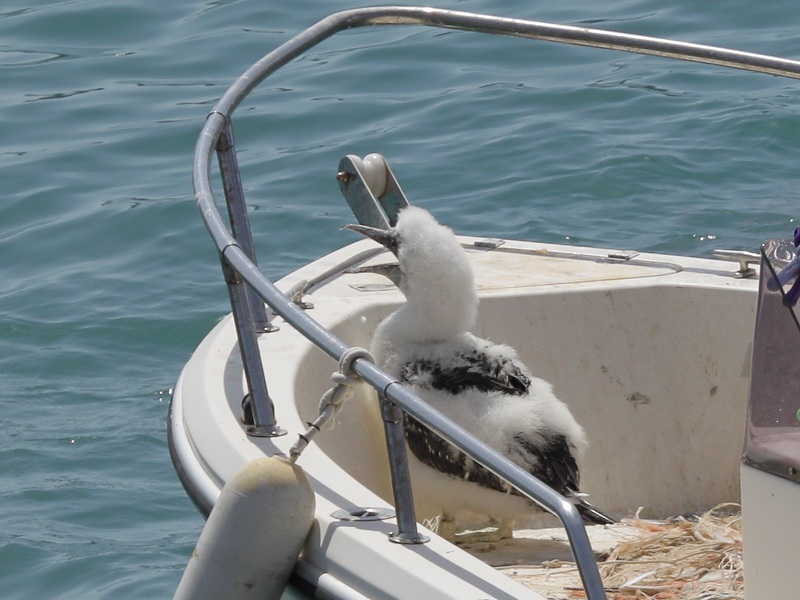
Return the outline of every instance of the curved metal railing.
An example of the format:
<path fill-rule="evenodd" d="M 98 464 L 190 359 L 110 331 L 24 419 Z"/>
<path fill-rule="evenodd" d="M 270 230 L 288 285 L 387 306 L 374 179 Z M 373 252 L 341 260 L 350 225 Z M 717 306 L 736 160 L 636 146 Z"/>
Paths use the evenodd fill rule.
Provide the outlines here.
<path fill-rule="evenodd" d="M 800 61 L 670 40 L 579 27 L 559 25 L 424 7 L 396 7 L 389 6 L 348 10 L 328 16 L 262 58 L 233 83 L 209 115 L 196 144 L 193 172 L 196 200 L 203 219 L 219 250 L 224 276 L 228 286 L 245 369 L 254 423 L 247 431 L 252 435 L 272 436 L 284 434 L 275 421 L 255 336 L 268 326 L 263 302 L 336 361 L 348 346 L 294 304 L 257 268 L 236 157 L 231 116 L 241 102 L 258 84 L 281 67 L 338 32 L 363 26 L 410 25 L 455 29 L 624 51 L 716 65 L 792 78 L 800 78 Z M 558 516 L 564 525 L 589 599 L 595 600 L 606 597 L 583 523 L 574 506 L 559 494 L 470 435 L 368 361 L 359 359 L 354 366 L 355 372 L 378 391 L 385 411 L 393 413 L 397 422 L 401 410 L 422 421 L 475 460 L 503 478 L 540 505 Z M 400 532 L 410 543 L 418 540 L 408 477 L 402 428 L 387 426 L 387 439 L 393 470 L 392 478 Z M 217 208 L 210 181 L 212 157 L 217 153 L 231 225 L 229 230 Z"/>

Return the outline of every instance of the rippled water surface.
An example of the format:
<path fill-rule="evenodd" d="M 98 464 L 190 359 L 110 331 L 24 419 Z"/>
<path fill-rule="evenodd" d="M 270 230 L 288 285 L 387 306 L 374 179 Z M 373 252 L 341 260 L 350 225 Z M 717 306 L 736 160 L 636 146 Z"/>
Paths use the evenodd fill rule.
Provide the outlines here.
<path fill-rule="evenodd" d="M 321 2 L 88 0 L 18 4 L 12 0 L 0 6 L 0 257 L 0 586 L 2 598 L 171 598 L 203 522 L 186 497 L 169 462 L 165 429 L 169 392 L 192 349 L 228 309 L 217 258 L 194 207 L 190 173 L 193 143 L 206 115 L 227 86 L 256 59 L 326 14 L 355 4 Z M 351 219 L 333 178 L 340 156 L 380 151 L 386 155 L 409 197 L 461 232 L 707 256 L 717 247 L 755 249 L 764 238 L 789 235 L 795 225 L 800 133 L 798 82 L 640 56 L 423 28 L 382 28 L 348 32 L 331 39 L 266 82 L 237 113 L 237 137 L 260 263 L 276 277 L 352 239 L 337 228 Z M 636 0 L 557 2 L 472 0 L 439 4 L 444 7 L 668 37 L 800 59 L 800 4 L 784 1 L 708 3 Z"/>

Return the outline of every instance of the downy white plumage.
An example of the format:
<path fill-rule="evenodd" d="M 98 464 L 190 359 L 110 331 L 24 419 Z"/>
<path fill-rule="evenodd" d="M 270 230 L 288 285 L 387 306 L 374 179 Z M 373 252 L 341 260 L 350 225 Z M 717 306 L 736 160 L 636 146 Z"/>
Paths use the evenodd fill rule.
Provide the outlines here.
<path fill-rule="evenodd" d="M 571 498 L 587 523 L 612 523 L 611 519 L 591 506 L 579 493 L 578 463 L 587 445 L 586 435 L 565 404 L 556 398 L 549 383 L 532 375 L 513 348 L 476 337 L 469 332 L 476 320 L 478 301 L 468 256 L 450 229 L 438 223 L 430 213 L 418 207 L 408 207 L 400 212 L 395 228 L 385 230 L 356 225 L 344 226 L 384 245 L 397 256 L 400 270 L 391 277 L 406 297 L 406 303 L 380 323 L 373 338 L 372 351 L 378 365 L 404 383 L 442 413 L 564 495 Z M 406 440 L 411 451 L 410 462 L 416 502 L 442 515 L 439 532 L 452 539 L 455 533 L 454 515 L 462 510 L 500 518 L 499 538 L 512 536 L 513 521 L 536 510 L 531 502 L 517 494 L 505 483 L 412 418 L 405 417 Z M 388 276 L 385 266 L 378 271 Z"/>

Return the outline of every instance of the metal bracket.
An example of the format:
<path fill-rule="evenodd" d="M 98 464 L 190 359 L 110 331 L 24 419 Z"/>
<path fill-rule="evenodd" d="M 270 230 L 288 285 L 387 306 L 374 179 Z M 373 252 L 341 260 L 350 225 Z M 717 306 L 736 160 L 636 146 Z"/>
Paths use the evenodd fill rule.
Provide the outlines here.
<path fill-rule="evenodd" d="M 307 291 L 311 285 L 309 281 L 305 280 L 301 280 L 292 287 L 286 294 L 291 301 L 303 310 L 314 309 L 314 303 L 302 301 L 303 296 Z"/>
<path fill-rule="evenodd" d="M 608 253 L 607 258 L 612 259 L 625 261 L 629 261 L 633 259 L 640 254 L 639 252 L 633 251 L 616 251 Z"/>
<path fill-rule="evenodd" d="M 344 509 L 338 510 L 331 514 L 332 517 L 344 521 L 370 521 L 391 519 L 395 517 L 395 511 L 389 508 L 360 507 L 349 509 Z"/>
<path fill-rule="evenodd" d="M 759 263 L 761 258 L 759 253 L 742 250 L 729 250 L 717 249 L 712 252 L 715 257 L 726 260 L 735 261 L 739 263 L 739 269 L 733 273 L 735 278 L 746 278 L 756 275 L 756 270 L 750 266 L 750 263 Z"/>
<path fill-rule="evenodd" d="M 253 408 L 253 403 L 251 394 L 246 394 L 241 403 L 242 407 L 243 416 L 242 420 L 245 427 L 245 431 L 248 436 L 255 437 L 280 437 L 288 434 L 287 430 L 280 427 L 275 423 L 270 423 L 258 425 L 255 424 L 255 416 Z M 274 408 L 270 399 L 270 406 L 274 415 Z"/>
<path fill-rule="evenodd" d="M 495 249 L 506 243 L 505 240 L 498 238 L 483 238 L 473 242 L 473 248 L 486 251 Z"/>
<path fill-rule="evenodd" d="M 264 327 L 257 329 L 257 333 L 261 334 L 272 333 L 276 332 L 280 330 L 279 326 L 275 325 L 270 321 L 266 321 Z"/>
<path fill-rule="evenodd" d="M 408 206 L 409 203 L 394 175 L 382 155 L 374 153 L 362 158 L 355 155 L 348 155 L 341 159 L 337 173 L 340 189 L 360 224 L 385 229 L 395 225 L 399 211 Z"/>

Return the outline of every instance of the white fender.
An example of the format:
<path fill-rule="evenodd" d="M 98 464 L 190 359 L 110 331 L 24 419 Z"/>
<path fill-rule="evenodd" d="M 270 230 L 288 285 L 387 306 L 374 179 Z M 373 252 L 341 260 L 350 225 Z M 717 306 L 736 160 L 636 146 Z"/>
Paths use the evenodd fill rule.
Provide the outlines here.
<path fill-rule="evenodd" d="M 271 457 L 253 460 L 225 485 L 204 527 L 174 596 L 174 600 L 196 600 L 280 599 L 313 522 L 315 503 L 313 490 L 302 469 L 283 458 Z"/>

